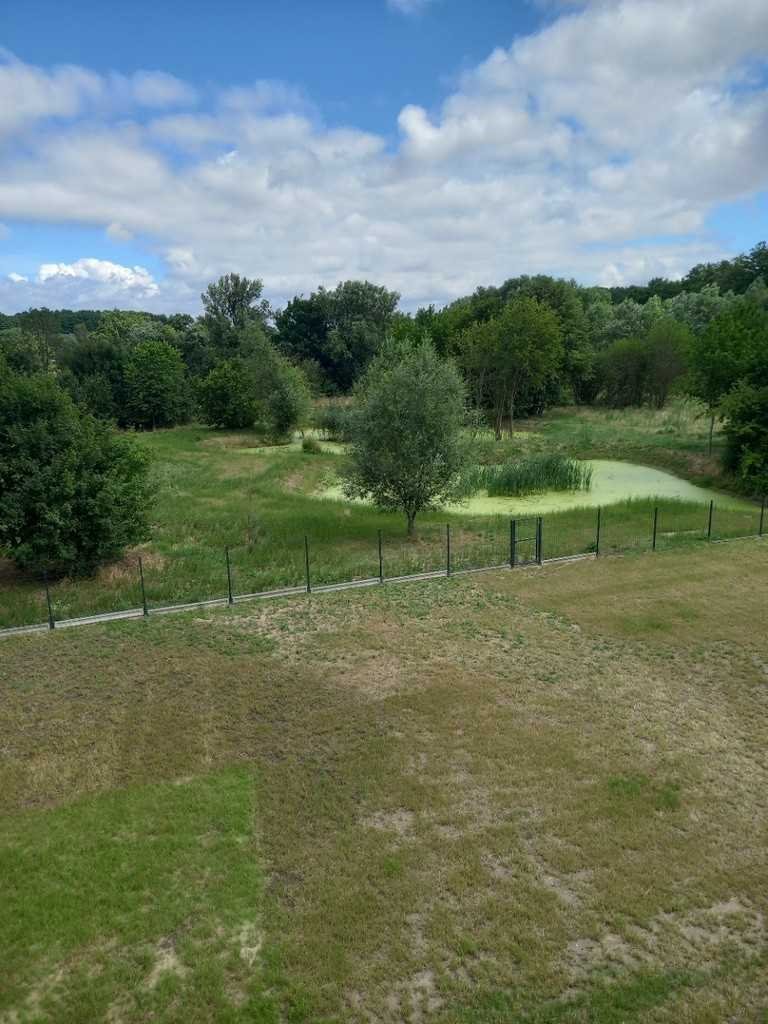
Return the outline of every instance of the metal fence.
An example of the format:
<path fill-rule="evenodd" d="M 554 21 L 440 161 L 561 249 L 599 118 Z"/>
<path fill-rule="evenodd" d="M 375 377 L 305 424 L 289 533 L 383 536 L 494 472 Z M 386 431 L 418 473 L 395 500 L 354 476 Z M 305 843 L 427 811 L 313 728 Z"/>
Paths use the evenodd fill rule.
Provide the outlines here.
<path fill-rule="evenodd" d="M 767 527 L 765 498 L 759 507 L 699 506 L 671 502 L 651 505 L 644 501 L 612 515 L 611 508 L 574 510 L 573 517 L 554 516 L 550 521 L 541 516 L 471 521 L 471 529 L 459 520 L 432 530 L 431 542 L 416 551 L 402 538 L 386 537 L 379 529 L 356 561 L 347 559 L 348 576 L 337 579 L 338 563 L 325 546 L 322 559 L 315 561 L 310 535 L 304 535 L 300 544 L 293 544 L 277 569 L 274 563 L 260 572 L 257 559 L 240 565 L 237 550 L 226 546 L 220 553 L 220 565 L 215 573 L 221 584 L 219 595 L 210 596 L 213 585 L 210 576 L 190 583 L 182 563 L 168 568 L 186 581 L 188 591 L 184 600 L 155 601 L 149 586 L 144 558 L 134 560 L 134 579 L 127 592 L 134 594 L 127 607 L 78 615 L 57 615 L 56 601 L 47 577 L 28 583 L 37 606 L 47 614 L 47 620 L 0 627 L 0 637 L 114 620 L 141 618 L 178 611 L 225 606 L 250 601 L 460 575 L 468 573 L 623 553 L 661 550 L 688 544 L 763 536 Z M 258 584 L 266 578 L 275 585 L 261 588 Z M 77 587 L 77 581 L 68 581 L 69 590 Z"/>

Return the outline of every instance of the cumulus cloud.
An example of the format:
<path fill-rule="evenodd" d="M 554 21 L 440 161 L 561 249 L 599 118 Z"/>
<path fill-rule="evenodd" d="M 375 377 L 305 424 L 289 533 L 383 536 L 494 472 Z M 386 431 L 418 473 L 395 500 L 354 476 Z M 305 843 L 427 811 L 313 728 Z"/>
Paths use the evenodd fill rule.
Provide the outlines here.
<path fill-rule="evenodd" d="M 95 258 L 82 258 L 70 263 L 42 263 L 33 278 L 12 271 L 4 281 L 0 280 L 0 308 L 22 309 L 31 306 L 46 306 L 50 308 L 151 308 L 159 293 L 159 286 L 147 269 L 140 266 L 126 266 Z"/>
<path fill-rule="evenodd" d="M 199 291 L 215 275 L 232 270 L 262 277 L 274 303 L 346 277 L 370 277 L 402 292 L 407 307 L 446 300 L 520 272 L 551 272 L 590 282 L 640 281 L 656 274 L 679 275 L 695 262 L 725 255 L 703 228 L 716 204 L 742 199 L 768 187 L 768 96 L 760 47 L 768 35 L 768 5 L 762 0 L 742 0 L 736 8 L 714 0 L 595 0 L 565 12 L 541 30 L 494 52 L 466 75 L 438 110 L 408 103 L 399 114 L 397 142 L 352 127 L 327 129 L 301 93 L 282 83 L 257 83 L 211 94 L 199 110 L 170 90 L 164 100 L 182 105 L 143 124 L 108 115 L 57 123 L 36 134 L 29 126 L 51 96 L 34 102 L 15 130 L 24 134 L 24 147 L 6 146 L 0 158 L 0 218 L 98 225 L 115 240 L 141 236 L 164 258 L 167 272 L 160 282 L 132 284 L 120 293 L 153 309 L 199 308 Z M 60 273 L 13 288 L 16 306 L 41 288 L 119 289 L 118 280 Z M 90 73 L 81 69 L 71 79 L 73 92 L 89 94 Z M 73 73 L 29 68 L 30 83 Z"/>

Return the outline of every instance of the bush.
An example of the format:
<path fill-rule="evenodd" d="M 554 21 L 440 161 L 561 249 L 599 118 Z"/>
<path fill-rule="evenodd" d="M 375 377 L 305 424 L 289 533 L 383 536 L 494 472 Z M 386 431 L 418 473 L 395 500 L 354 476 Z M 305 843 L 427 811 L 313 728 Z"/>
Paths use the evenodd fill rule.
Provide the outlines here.
<path fill-rule="evenodd" d="M 18 377 L 0 368 L 0 545 L 21 568 L 58 574 L 85 574 L 102 563 L 121 556 L 125 548 L 146 539 L 148 532 L 148 452 L 133 438 L 115 433 L 109 426 L 79 409 L 68 395 L 48 376 Z"/>
<path fill-rule="evenodd" d="M 310 402 L 309 393 L 305 379 L 300 369 L 281 357 L 276 355 L 268 376 L 269 390 L 264 403 L 266 426 L 271 436 L 275 439 L 289 438 L 308 414 Z"/>
<path fill-rule="evenodd" d="M 743 381 L 733 389 L 722 404 L 722 410 L 725 416 L 726 450 L 724 460 L 726 467 L 737 475 L 745 492 L 760 497 L 768 494 L 768 386 L 758 387 Z"/>
<path fill-rule="evenodd" d="M 305 437 L 302 442 L 302 450 L 308 454 L 321 454 L 323 450 L 319 442 L 314 437 Z"/>
<path fill-rule="evenodd" d="M 325 439 L 340 442 L 347 442 L 351 440 L 352 432 L 352 422 L 353 410 L 351 406 L 337 403 L 329 403 L 318 410 L 315 416 L 315 425 Z"/>
<path fill-rule="evenodd" d="M 252 373 L 243 361 L 238 358 L 220 363 L 206 376 L 199 386 L 199 400 L 203 419 L 212 426 L 228 429 L 243 429 L 253 426 L 257 413 L 256 388 Z"/>

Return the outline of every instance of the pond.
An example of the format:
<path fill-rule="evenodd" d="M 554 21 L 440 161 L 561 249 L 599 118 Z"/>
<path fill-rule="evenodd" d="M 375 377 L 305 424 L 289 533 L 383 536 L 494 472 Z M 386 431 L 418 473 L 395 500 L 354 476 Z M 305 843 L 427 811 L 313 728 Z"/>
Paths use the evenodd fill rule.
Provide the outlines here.
<path fill-rule="evenodd" d="M 605 506 L 630 499 L 676 499 L 690 502 L 707 503 L 711 500 L 720 508 L 745 509 L 755 508 L 751 503 L 715 490 L 700 487 L 664 471 L 630 462 L 598 459 L 584 461 L 593 469 L 591 489 L 587 491 L 552 491 L 526 497 L 490 497 L 481 492 L 459 505 L 450 507 L 451 511 L 474 515 L 520 515 L 553 513 L 579 507 L 592 507 Z M 338 483 L 323 489 L 319 496 L 330 499 L 346 500 Z"/>

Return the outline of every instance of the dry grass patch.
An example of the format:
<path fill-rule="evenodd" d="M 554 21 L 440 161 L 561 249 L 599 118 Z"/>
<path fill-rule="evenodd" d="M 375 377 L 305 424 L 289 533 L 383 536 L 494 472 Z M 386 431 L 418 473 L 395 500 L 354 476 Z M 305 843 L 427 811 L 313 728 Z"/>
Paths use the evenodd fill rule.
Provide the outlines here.
<path fill-rule="evenodd" d="M 270 994 L 283 1020 L 491 1024 L 499 1021 L 752 1020 L 765 1003 L 766 932 L 764 826 L 768 810 L 767 707 L 768 549 L 756 544 L 714 546 L 707 551 L 623 559 L 322 595 L 216 613 L 13 641 L 5 646 L 0 730 L 6 739 L 0 796 L 7 810 L 67 804 L 77 796 L 157 780 L 194 779 L 241 764 L 254 772 L 260 856 L 268 879 L 266 902 L 239 917 L 256 923 L 238 945 L 270 966 Z M 247 1019 L 239 980 L 228 987 L 232 1020 Z M 182 994 L 191 987 L 193 975 L 174 978 Z M 650 625 L 648 608 L 674 628 Z"/>

